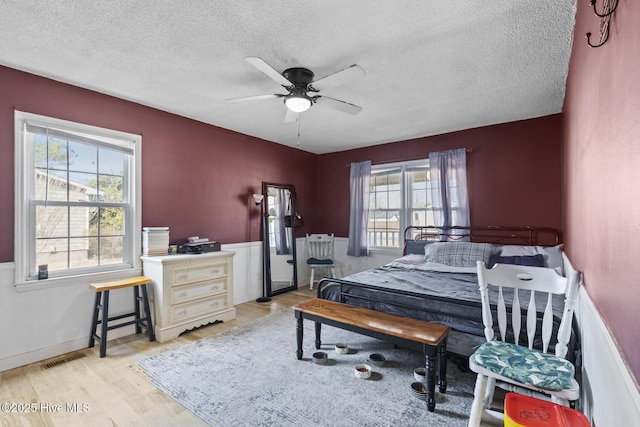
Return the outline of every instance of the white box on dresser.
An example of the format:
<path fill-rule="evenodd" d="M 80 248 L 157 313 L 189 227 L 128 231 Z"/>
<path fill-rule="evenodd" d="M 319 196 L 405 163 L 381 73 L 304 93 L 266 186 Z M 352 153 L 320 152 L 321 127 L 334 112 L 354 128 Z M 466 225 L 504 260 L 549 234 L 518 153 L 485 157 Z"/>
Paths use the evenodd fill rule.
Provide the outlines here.
<path fill-rule="evenodd" d="M 175 338 L 184 331 L 217 321 L 227 321 L 235 319 L 236 313 L 233 304 L 233 257 L 236 252 L 226 251 L 196 254 L 182 254 L 150 257 L 146 256 L 141 257 L 144 275 L 152 280 L 150 295 L 153 307 L 153 320 L 156 339 L 161 343 Z"/>

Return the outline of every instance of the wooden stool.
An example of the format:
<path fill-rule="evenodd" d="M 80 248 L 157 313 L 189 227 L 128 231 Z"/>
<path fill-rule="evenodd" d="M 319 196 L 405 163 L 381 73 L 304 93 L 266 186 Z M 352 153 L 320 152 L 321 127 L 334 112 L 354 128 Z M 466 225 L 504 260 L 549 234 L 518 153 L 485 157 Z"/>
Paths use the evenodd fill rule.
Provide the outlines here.
<path fill-rule="evenodd" d="M 107 339 L 107 331 L 113 329 L 135 324 L 135 328 L 136 334 L 141 333 L 142 327 L 146 328 L 149 341 L 155 341 L 155 336 L 152 323 L 147 290 L 147 284 L 151 283 L 151 279 L 143 276 L 137 276 L 131 278 L 99 283 L 93 283 L 89 285 L 96 293 L 90 336 L 88 347 L 92 348 L 96 340 L 100 342 L 100 358 L 105 357 L 106 353 Z M 109 305 L 109 290 L 133 287 L 134 299 L 134 312 L 112 317 L 108 317 Z M 136 316 L 134 320 L 129 321 L 109 326 L 108 322 L 118 320 L 132 316 Z M 145 316 L 141 316 L 140 302 L 142 303 Z M 97 326 L 101 324 L 101 333 L 97 336 Z M 99 310 L 103 312 L 100 320 L 99 318 Z M 140 297 L 139 288 L 141 288 L 142 294 Z"/>

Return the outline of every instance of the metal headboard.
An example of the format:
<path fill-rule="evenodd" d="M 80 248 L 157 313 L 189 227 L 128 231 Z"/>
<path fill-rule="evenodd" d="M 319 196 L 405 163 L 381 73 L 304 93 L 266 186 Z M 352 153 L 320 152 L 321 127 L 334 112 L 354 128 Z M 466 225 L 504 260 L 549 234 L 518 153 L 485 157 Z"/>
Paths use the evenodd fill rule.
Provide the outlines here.
<path fill-rule="evenodd" d="M 562 236 L 560 231 L 552 228 L 524 226 L 518 227 L 494 226 L 470 226 L 466 227 L 456 226 L 443 227 L 437 226 L 410 226 L 405 229 L 404 234 L 405 242 L 415 240 L 446 241 L 467 240 L 473 242 L 500 244 L 554 246 L 562 243 Z"/>

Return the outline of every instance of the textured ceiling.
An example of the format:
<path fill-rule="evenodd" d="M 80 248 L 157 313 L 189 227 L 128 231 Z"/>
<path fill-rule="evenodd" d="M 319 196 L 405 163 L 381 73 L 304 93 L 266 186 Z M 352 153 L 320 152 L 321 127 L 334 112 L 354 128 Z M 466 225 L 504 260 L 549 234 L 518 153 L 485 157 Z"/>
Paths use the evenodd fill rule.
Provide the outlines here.
<path fill-rule="evenodd" d="M 263 1 L 161 1 L 0 0 L 0 64 L 115 96 L 270 141 L 316 153 L 326 153 L 559 113 L 562 108 L 573 34 L 576 0 L 446 1 L 339 0 Z M 244 60 L 248 56 L 260 57 L 279 72 L 291 67 L 305 67 L 315 72 L 316 80 L 357 63 L 367 75 L 321 93 L 363 107 L 358 115 L 345 114 L 318 103 L 300 115 L 299 122 L 284 123 L 286 108 L 281 99 L 234 103 L 224 101 L 229 98 L 285 92 L 283 88 Z"/>

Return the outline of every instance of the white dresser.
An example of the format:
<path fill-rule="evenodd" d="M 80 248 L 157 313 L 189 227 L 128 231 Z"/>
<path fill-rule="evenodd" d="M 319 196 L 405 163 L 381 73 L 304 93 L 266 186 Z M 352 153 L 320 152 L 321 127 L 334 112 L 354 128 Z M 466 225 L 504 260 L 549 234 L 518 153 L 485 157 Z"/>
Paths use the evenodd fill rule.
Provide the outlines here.
<path fill-rule="evenodd" d="M 235 309 L 233 305 L 233 260 L 234 252 L 220 251 L 194 255 L 182 254 L 150 257 L 146 256 L 141 257 L 143 264 L 143 274 L 152 280 L 150 298 L 152 302 L 154 315 L 153 320 L 156 338 L 160 343 L 173 339 L 183 332 L 216 321 L 227 321 L 235 319 Z"/>

